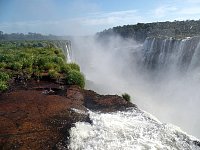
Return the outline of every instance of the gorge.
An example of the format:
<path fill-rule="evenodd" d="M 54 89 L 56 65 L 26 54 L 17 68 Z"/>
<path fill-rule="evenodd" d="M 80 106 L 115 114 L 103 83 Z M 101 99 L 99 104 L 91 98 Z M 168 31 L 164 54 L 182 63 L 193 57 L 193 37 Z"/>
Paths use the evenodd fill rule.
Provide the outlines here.
<path fill-rule="evenodd" d="M 21 54 L 11 50 L 14 49 L 23 52 L 22 61 L 33 57 L 36 61 L 30 66 L 34 72 L 26 72 L 26 65 L 19 70 L 23 73 L 31 73 L 32 78 L 26 81 L 18 72 L 18 68 L 13 68 L 15 70 L 13 78 L 9 82 L 10 86 L 7 91 L 0 93 L 1 130 L 0 149 L 70 149 L 74 150 L 85 149 L 177 149 L 200 150 L 200 145 L 199 136 L 200 131 L 199 106 L 200 91 L 199 80 L 199 69 L 200 37 L 194 34 L 191 37 L 169 36 L 154 35 L 146 37 L 145 31 L 137 33 L 136 39 L 129 37 L 124 37 L 119 34 L 106 35 L 106 37 L 101 36 L 73 37 L 71 41 L 67 40 L 33 41 L 10 41 L 8 42 L 2 41 L 1 45 L 2 50 L 1 65 L 1 70 L 7 71 L 11 71 L 10 57 L 18 63 L 23 63 L 17 55 Z M 86 85 L 85 89 L 79 88 L 84 86 L 76 82 L 77 78 L 72 80 L 68 77 L 72 71 L 80 73 L 80 68 L 86 79 Z M 131 102 L 127 101 L 119 95 L 126 93 L 131 94 Z M 32 57 L 24 57 L 28 49 Z M 40 74 L 33 69 L 40 67 Z M 15 55 L 7 55 L 13 52 L 15 52 Z M 77 66 L 74 62 L 78 63 L 81 67 Z M 39 57 L 34 57 L 37 52 Z"/>
<path fill-rule="evenodd" d="M 103 39 L 103 44 L 100 37 L 76 39 L 72 42 L 74 45 L 74 52 L 75 60 L 80 64 L 83 71 L 89 81 L 85 88 L 91 89 L 103 94 L 121 94 L 125 92 L 129 93 L 133 99 L 132 102 L 137 104 L 142 109 L 156 116 L 163 122 L 172 123 L 180 127 L 188 133 L 193 135 L 199 138 L 200 129 L 199 110 L 199 99 L 200 95 L 198 91 L 200 90 L 199 81 L 199 64 L 200 40 L 199 36 L 187 37 L 166 37 L 162 36 L 154 37 L 147 37 L 143 42 L 134 40 L 133 38 L 125 38 L 118 34 L 115 35 L 111 34 L 106 34 Z"/>

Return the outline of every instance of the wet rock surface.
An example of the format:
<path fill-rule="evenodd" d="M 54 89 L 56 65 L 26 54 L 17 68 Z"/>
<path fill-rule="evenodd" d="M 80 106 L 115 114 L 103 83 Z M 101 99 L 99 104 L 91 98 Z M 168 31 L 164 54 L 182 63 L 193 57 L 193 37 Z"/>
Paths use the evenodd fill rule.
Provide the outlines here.
<path fill-rule="evenodd" d="M 136 107 L 135 105 L 128 102 L 116 95 L 113 96 L 111 95 L 106 96 L 100 95 L 92 91 L 80 89 L 79 87 L 75 86 L 65 86 L 50 82 L 46 81 L 39 82 L 33 81 L 29 81 L 25 86 L 21 84 L 13 84 L 8 92 L 4 93 L 0 93 L 0 149 L 67 149 L 68 140 L 69 134 L 69 129 L 73 126 L 75 122 L 79 121 L 83 121 L 91 123 L 91 121 L 87 113 L 87 109 L 93 110 L 95 111 L 110 112 L 118 110 L 122 110 L 128 107 Z"/>

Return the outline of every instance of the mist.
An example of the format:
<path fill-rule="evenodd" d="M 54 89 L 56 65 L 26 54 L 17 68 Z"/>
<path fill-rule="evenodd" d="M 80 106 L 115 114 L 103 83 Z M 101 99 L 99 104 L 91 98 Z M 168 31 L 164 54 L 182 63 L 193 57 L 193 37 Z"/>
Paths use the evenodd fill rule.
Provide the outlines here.
<path fill-rule="evenodd" d="M 169 71 L 160 71 L 156 73 L 150 73 L 149 71 L 142 68 L 138 61 L 142 59 L 140 52 L 144 45 L 131 39 L 123 39 L 117 36 L 111 37 L 104 43 L 94 36 L 85 37 L 73 38 L 72 43 L 73 58 L 81 67 L 81 69 L 85 76 L 87 81 L 86 85 L 86 89 L 90 89 L 102 94 L 115 94 L 120 95 L 125 92 L 131 95 L 132 101 L 134 103 L 141 109 L 146 111 L 154 115 L 163 122 L 170 123 L 178 126 L 189 134 L 193 135 L 200 139 L 200 120 L 199 113 L 200 99 L 199 101 L 200 93 L 200 74 L 194 71 L 191 71 L 184 74 L 172 69 Z"/>

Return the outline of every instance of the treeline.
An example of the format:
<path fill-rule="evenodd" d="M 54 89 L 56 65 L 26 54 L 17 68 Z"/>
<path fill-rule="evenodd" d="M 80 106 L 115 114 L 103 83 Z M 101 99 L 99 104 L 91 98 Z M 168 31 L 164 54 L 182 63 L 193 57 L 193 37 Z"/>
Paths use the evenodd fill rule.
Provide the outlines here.
<path fill-rule="evenodd" d="M 62 40 L 69 39 L 69 37 L 64 36 L 60 36 L 50 35 L 52 34 L 48 35 L 43 35 L 39 33 L 35 33 L 29 32 L 28 34 L 18 33 L 10 33 L 12 34 L 3 33 L 3 31 L 0 31 L 0 39 L 1 41 L 6 40 L 4 41 L 21 40 Z"/>
<path fill-rule="evenodd" d="M 114 27 L 103 31 L 96 34 L 100 37 L 104 37 L 117 34 L 125 38 L 134 38 L 135 40 L 143 42 L 147 37 L 166 37 L 183 38 L 187 37 L 196 36 L 200 35 L 200 20 L 197 20 L 177 21 L 176 20 L 172 22 L 167 21 L 165 22 L 141 23 L 139 23 L 135 25 L 127 25 Z"/>

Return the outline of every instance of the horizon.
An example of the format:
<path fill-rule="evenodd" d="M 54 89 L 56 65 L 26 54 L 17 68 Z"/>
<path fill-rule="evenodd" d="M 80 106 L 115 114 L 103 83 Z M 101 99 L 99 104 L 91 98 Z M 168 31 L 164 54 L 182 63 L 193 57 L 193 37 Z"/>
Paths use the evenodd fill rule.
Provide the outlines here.
<path fill-rule="evenodd" d="M 25 0 L 0 0 L 0 30 L 6 33 L 23 33 L 25 34 L 29 32 L 36 33 L 40 33 L 44 35 L 48 35 L 51 34 L 61 36 L 85 36 L 92 35 L 103 30 L 115 27 L 115 26 L 132 25 L 139 23 L 143 23 L 162 22 L 168 21 L 172 22 L 175 20 L 179 21 L 192 20 L 200 20 L 200 0 L 186 0 L 183 2 L 180 0 L 171 0 L 167 1 L 161 0 L 150 0 L 152 1 L 138 0 L 134 1 L 128 0 L 125 1 L 119 0 L 117 2 L 113 0 L 108 1 L 104 0 L 66 0 L 68 1 L 62 0 L 57 1 L 55 0 L 29 0 L 28 2 Z"/>
<path fill-rule="evenodd" d="M 24 33 L 18 32 L 7 33 L 2 31 L 4 35 L 5 34 L 21 34 L 28 35 L 30 33 L 37 34 L 41 34 L 43 36 L 58 36 L 63 37 L 61 36 L 66 37 L 72 37 L 74 36 L 72 35 L 59 35 L 48 33 L 50 34 L 45 34 L 38 32 L 33 32 L 29 31 Z M 191 20 L 193 19 L 189 20 L 189 19 L 187 20 L 180 20 L 168 21 L 164 21 L 158 22 L 160 21 L 156 22 L 149 22 L 143 23 L 145 22 L 139 22 L 135 24 L 126 24 L 129 25 L 136 25 L 140 23 L 144 24 L 159 23 L 170 22 L 174 22 L 189 21 L 199 21 L 200 19 L 196 20 Z M 118 26 L 114 26 L 106 29 L 104 29 L 100 31 L 98 31 L 95 33 L 93 34 L 96 34 L 100 32 L 104 32 L 103 31 L 111 29 L 115 27 L 119 27 Z M 79 36 L 79 37 L 81 36 L 85 37 L 83 36 L 91 36 L 89 35 L 76 35 L 73 37 Z M 127 26 L 125 25 L 121 25 L 120 27 Z"/>

